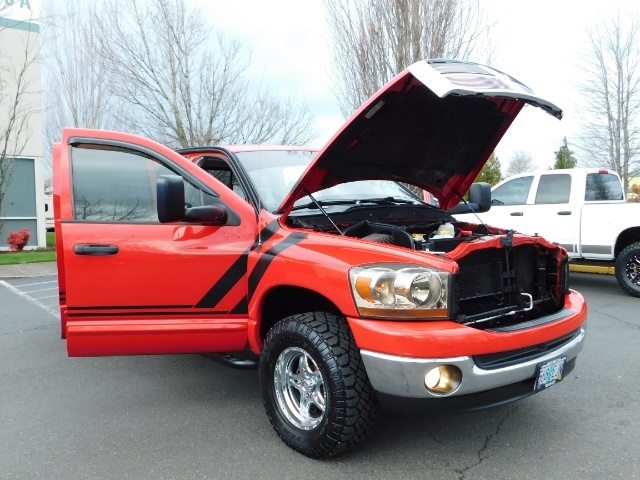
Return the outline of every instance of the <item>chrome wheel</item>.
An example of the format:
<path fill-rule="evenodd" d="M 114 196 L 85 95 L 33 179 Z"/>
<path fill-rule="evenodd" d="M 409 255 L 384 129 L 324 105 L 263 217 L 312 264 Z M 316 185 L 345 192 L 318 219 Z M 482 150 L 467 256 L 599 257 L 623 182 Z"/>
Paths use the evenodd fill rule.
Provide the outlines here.
<path fill-rule="evenodd" d="M 640 253 L 630 257 L 626 265 L 626 274 L 630 281 L 634 284 L 640 286 Z"/>
<path fill-rule="evenodd" d="M 617 256 L 615 266 L 615 275 L 620 286 L 628 293 L 633 296 L 640 298 L 640 242 L 636 242 L 623 249 Z"/>
<path fill-rule="evenodd" d="M 322 421 L 326 407 L 326 382 L 316 363 L 306 351 L 297 347 L 290 347 L 282 351 L 277 359 L 274 372 L 274 385 L 278 408 L 287 420 L 296 427 L 305 430 L 311 430 L 317 427 Z"/>
<path fill-rule="evenodd" d="M 345 318 L 336 314 L 323 312 L 306 312 L 284 318 L 271 327 L 264 340 L 259 367 L 259 373 L 262 401 L 273 428 L 284 442 L 297 451 L 313 458 L 325 458 L 337 455 L 363 440 L 373 424 L 378 412 L 376 396 L 369 382 L 360 353 Z"/>

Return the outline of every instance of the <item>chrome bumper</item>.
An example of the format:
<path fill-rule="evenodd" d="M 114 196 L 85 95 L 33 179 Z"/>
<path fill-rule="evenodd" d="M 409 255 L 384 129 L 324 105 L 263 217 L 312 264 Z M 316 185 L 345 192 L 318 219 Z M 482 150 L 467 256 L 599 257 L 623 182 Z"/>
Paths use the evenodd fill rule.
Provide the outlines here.
<path fill-rule="evenodd" d="M 568 343 L 540 357 L 511 366 L 489 370 L 479 368 L 470 356 L 464 356 L 448 358 L 416 358 L 400 357 L 363 350 L 361 353 L 370 382 L 376 391 L 393 396 L 415 398 L 442 398 L 465 395 L 487 391 L 533 378 L 536 373 L 537 365 L 557 357 L 566 356 L 567 362 L 575 358 L 583 348 L 585 337 L 585 325 L 583 325 L 578 335 Z M 462 371 L 462 380 L 459 387 L 454 392 L 447 394 L 434 394 L 428 391 L 424 385 L 425 374 L 430 370 L 441 365 L 455 365 Z"/>

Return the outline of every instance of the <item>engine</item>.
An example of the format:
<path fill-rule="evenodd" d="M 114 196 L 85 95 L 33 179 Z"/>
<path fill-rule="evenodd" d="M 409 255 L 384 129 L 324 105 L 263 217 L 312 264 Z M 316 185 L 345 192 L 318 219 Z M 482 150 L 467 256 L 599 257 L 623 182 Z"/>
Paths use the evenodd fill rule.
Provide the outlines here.
<path fill-rule="evenodd" d="M 409 228 L 372 222 L 364 220 L 354 224 L 343 230 L 343 235 L 374 242 L 395 245 L 422 251 L 443 252 L 448 252 L 456 248 L 459 244 L 470 241 L 482 234 L 457 228 L 452 224 L 443 220 L 422 225 L 415 225 Z M 486 228 L 483 233 L 487 233 Z M 441 233 L 444 229 L 446 233 Z"/>

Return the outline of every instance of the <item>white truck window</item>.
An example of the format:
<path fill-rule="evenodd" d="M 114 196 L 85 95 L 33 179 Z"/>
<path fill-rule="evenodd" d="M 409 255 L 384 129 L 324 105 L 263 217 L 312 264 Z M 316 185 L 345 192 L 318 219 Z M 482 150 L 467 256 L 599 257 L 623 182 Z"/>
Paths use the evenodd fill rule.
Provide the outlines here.
<path fill-rule="evenodd" d="M 612 174 L 589 173 L 586 178 L 585 201 L 621 200 L 623 199 L 623 194 L 620 182 L 617 176 Z"/>
<path fill-rule="evenodd" d="M 519 177 L 505 183 L 492 191 L 492 205 L 522 205 L 526 204 L 527 199 L 531 185 L 533 180 L 533 176 L 527 176 L 525 177 Z"/>
<path fill-rule="evenodd" d="M 567 174 L 550 174 L 548 175 L 542 175 L 540 178 L 536 195 L 535 204 L 558 204 L 569 203 L 571 187 L 571 175 Z"/>

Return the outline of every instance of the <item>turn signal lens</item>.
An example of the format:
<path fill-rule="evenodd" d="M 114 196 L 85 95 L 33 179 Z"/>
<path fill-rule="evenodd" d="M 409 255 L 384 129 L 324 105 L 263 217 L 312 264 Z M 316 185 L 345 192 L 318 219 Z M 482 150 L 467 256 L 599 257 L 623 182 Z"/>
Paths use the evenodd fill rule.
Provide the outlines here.
<path fill-rule="evenodd" d="M 362 275 L 357 277 L 355 281 L 356 292 L 365 300 L 371 303 L 379 302 L 385 305 L 392 305 L 395 301 L 395 297 L 393 289 L 393 281 L 395 276 L 393 270 L 381 268 L 371 268 Z"/>

